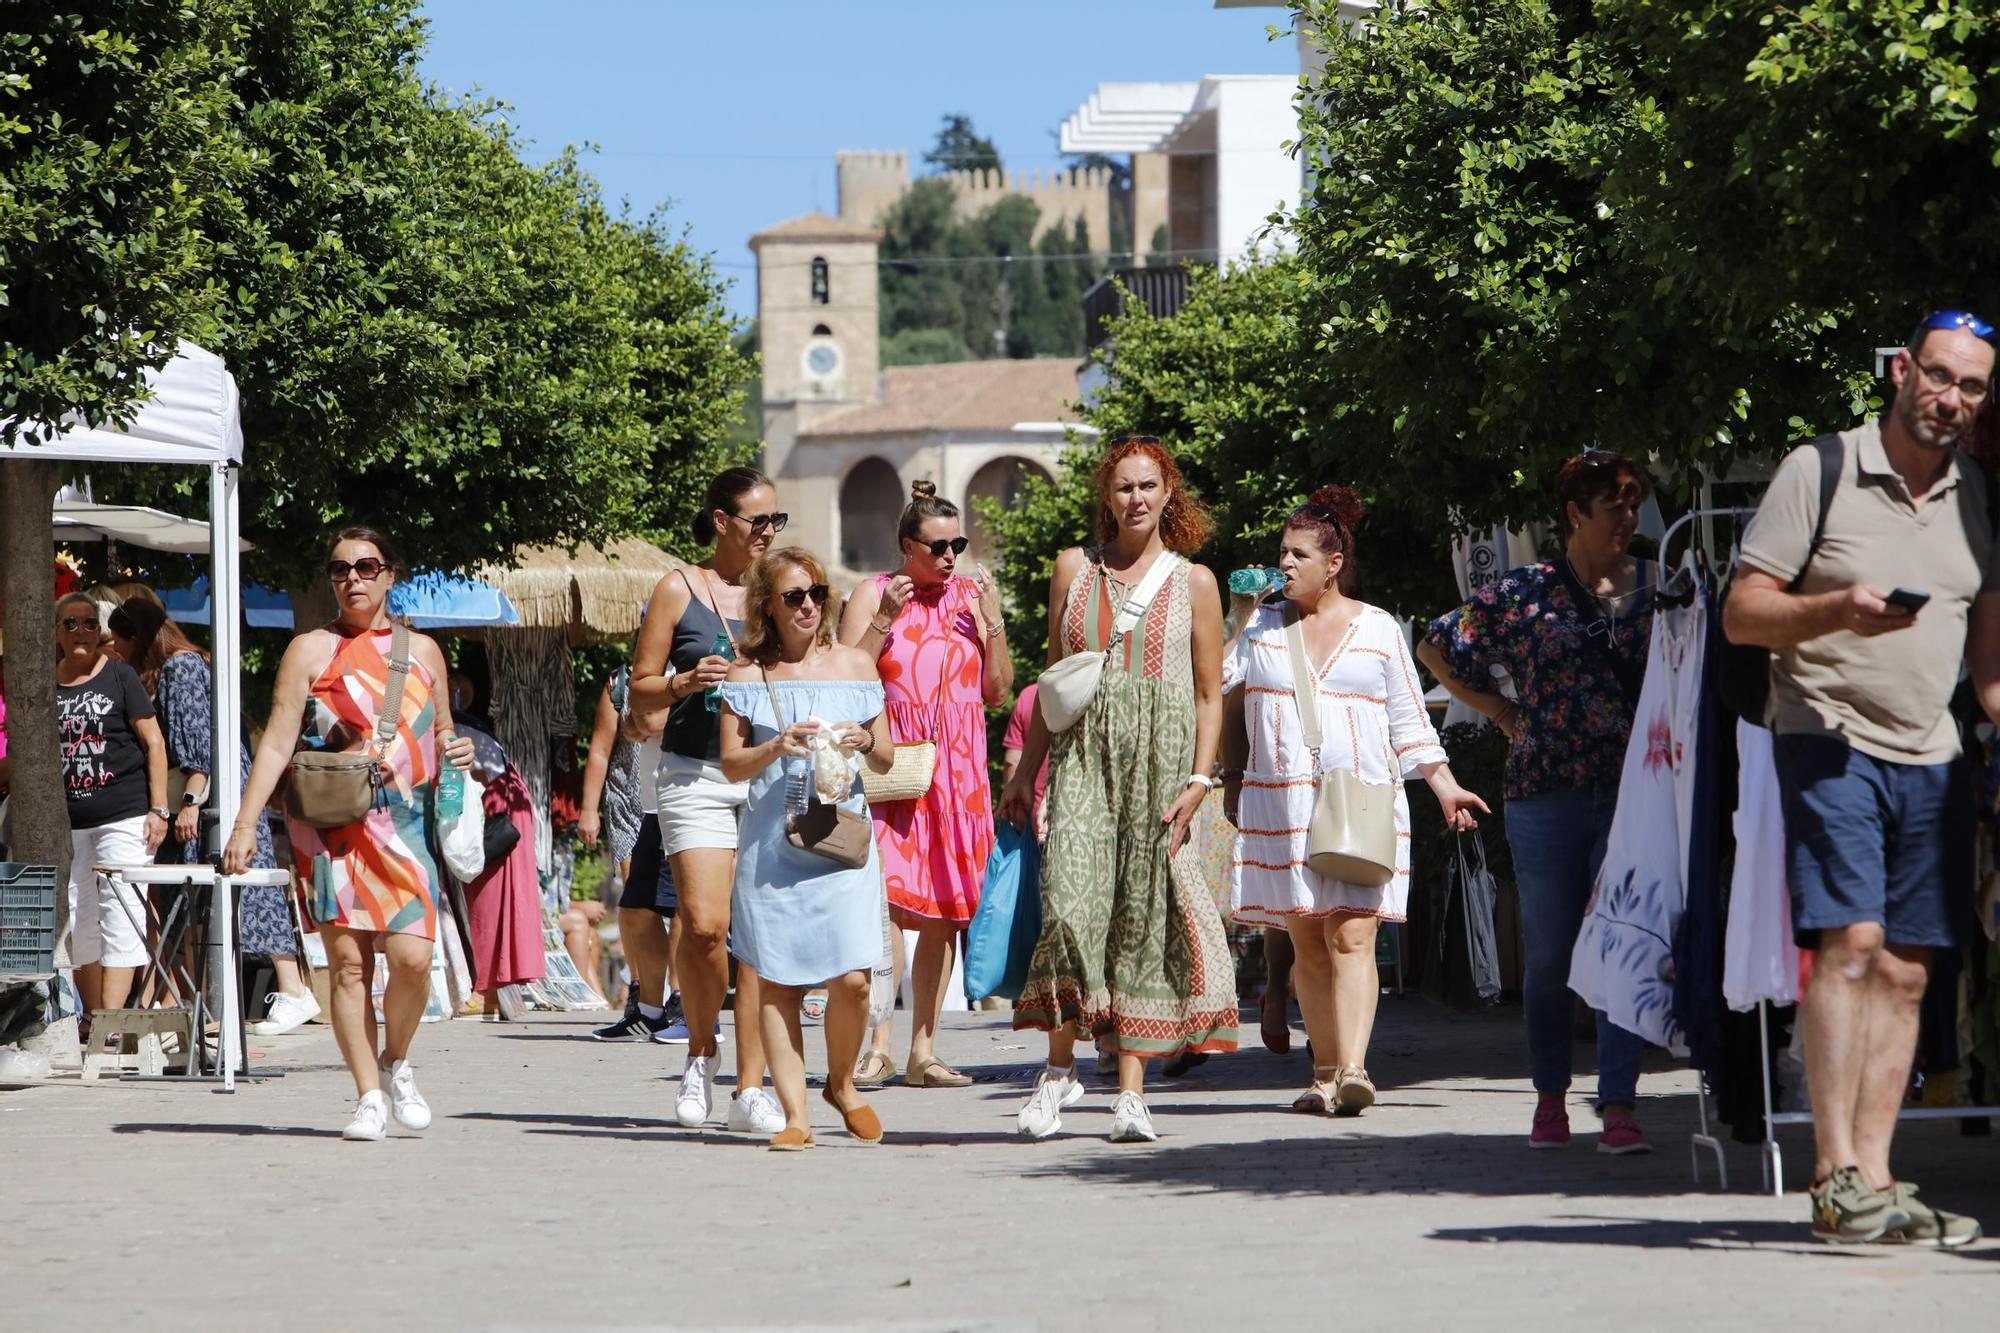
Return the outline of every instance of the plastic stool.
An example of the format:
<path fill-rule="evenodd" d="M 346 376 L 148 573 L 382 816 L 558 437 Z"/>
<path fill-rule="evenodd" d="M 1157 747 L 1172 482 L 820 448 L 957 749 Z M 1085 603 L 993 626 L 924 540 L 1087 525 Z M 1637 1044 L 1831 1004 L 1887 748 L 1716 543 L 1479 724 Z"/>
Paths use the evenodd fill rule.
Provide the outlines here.
<path fill-rule="evenodd" d="M 170 1034 L 179 1038 L 184 1051 L 189 1043 L 190 1011 L 185 1007 L 99 1010 L 92 1013 L 90 1042 L 83 1059 L 82 1081 L 95 1083 L 107 1068 L 115 1075 L 129 1071 L 145 1076 L 159 1076 L 165 1072 L 166 1064 L 162 1038 Z M 124 1053 L 124 1037 L 134 1038 L 134 1053 Z M 112 1036 L 120 1038 L 117 1050 L 105 1049 Z"/>

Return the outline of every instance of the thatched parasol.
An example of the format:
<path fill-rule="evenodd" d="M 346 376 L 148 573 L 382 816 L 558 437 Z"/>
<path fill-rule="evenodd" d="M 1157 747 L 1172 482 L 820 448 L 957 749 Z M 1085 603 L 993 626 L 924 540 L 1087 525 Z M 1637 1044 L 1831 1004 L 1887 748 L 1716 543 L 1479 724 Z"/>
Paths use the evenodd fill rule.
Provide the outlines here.
<path fill-rule="evenodd" d="M 523 628 L 568 629 L 574 637 L 622 638 L 638 630 L 641 610 L 661 576 L 683 563 L 641 539 L 626 537 L 603 547 L 584 545 L 572 552 L 560 546 L 519 547 L 514 567 L 487 566 L 478 571 L 478 577 L 502 590 L 518 610 Z"/>

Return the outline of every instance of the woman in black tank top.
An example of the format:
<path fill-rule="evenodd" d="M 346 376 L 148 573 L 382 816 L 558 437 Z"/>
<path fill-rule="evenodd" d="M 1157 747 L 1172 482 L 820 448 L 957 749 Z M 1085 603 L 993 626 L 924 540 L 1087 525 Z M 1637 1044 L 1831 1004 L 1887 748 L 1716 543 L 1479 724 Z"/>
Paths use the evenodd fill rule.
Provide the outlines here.
<path fill-rule="evenodd" d="M 742 615 L 742 580 L 750 565 L 770 548 L 786 522 L 773 482 L 752 468 L 735 468 L 715 476 L 691 528 L 698 542 L 715 548 L 699 565 L 671 572 L 655 586 L 635 652 L 629 686 L 633 711 L 671 710 L 662 741 L 667 763 L 679 776 L 672 786 L 662 785 L 659 815 L 679 896 L 679 941 L 673 955 L 689 1037 L 689 1061 L 675 1109 L 682 1124 L 692 1128 L 706 1122 L 718 1069 L 716 1027 L 728 988 L 727 943 L 736 854 L 734 846 L 698 845 L 679 850 L 665 835 L 673 817 L 672 802 L 725 803 L 732 786 L 719 778 L 717 721 L 704 696 L 724 679 L 735 657 L 733 643 Z M 750 967 L 738 966 L 736 1013 L 750 1016 L 736 1027 L 736 1096 L 730 1106 L 732 1127 L 775 1133 L 784 1116 L 762 1084 L 766 1070 L 758 1022 L 759 984 Z M 732 645 L 724 652 L 715 652 L 720 635 Z"/>

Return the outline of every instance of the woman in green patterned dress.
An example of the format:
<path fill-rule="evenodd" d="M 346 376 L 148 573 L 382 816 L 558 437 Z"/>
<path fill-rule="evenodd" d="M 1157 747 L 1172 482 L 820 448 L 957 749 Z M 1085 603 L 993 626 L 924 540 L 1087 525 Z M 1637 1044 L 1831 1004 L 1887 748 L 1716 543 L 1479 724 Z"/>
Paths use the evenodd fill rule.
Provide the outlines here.
<path fill-rule="evenodd" d="M 1060 1129 L 1060 1112 L 1083 1096 L 1072 1053 L 1080 1031 L 1117 1053 L 1120 1091 L 1113 1108 L 1112 1141 L 1151 1141 L 1158 1138 L 1142 1095 L 1146 1059 L 1235 1049 L 1237 1002 L 1223 925 L 1188 832 L 1209 790 L 1221 723 L 1222 602 L 1212 572 L 1183 558 L 1206 542 L 1211 522 L 1157 438 L 1130 435 L 1112 443 L 1094 477 L 1100 499 L 1095 547 L 1067 549 L 1057 560 L 1049 594 L 1049 664 L 1080 652 L 1109 653 L 1099 687 L 1081 718 L 1052 738 L 1039 708 L 999 813 L 1018 826 L 1030 808 L 1034 778 L 1046 752 L 1051 760 L 1040 936 L 1015 1013 L 1015 1026 L 1049 1031 L 1049 1059 L 1016 1123 L 1024 1136 L 1043 1139 Z M 1161 559 L 1173 563 L 1129 634 L 1115 635 L 1113 621 Z"/>

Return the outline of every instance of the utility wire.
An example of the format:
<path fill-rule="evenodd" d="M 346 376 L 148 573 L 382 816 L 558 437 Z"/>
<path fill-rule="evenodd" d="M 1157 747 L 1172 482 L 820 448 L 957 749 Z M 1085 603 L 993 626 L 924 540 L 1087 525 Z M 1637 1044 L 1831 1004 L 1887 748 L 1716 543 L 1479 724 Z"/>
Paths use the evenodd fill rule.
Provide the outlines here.
<path fill-rule="evenodd" d="M 881 257 L 874 261 L 825 261 L 828 269 L 881 268 L 899 269 L 1003 264 L 1102 263 L 1107 261 L 1157 257 L 1173 260 L 1213 261 L 1221 255 L 1216 248 L 1175 250 L 1075 253 L 1048 255 L 1032 254 L 989 256 L 951 256 Z M 769 265 L 711 260 L 715 267 L 745 270 L 803 268 L 811 268 L 812 260 L 789 264 Z"/>

